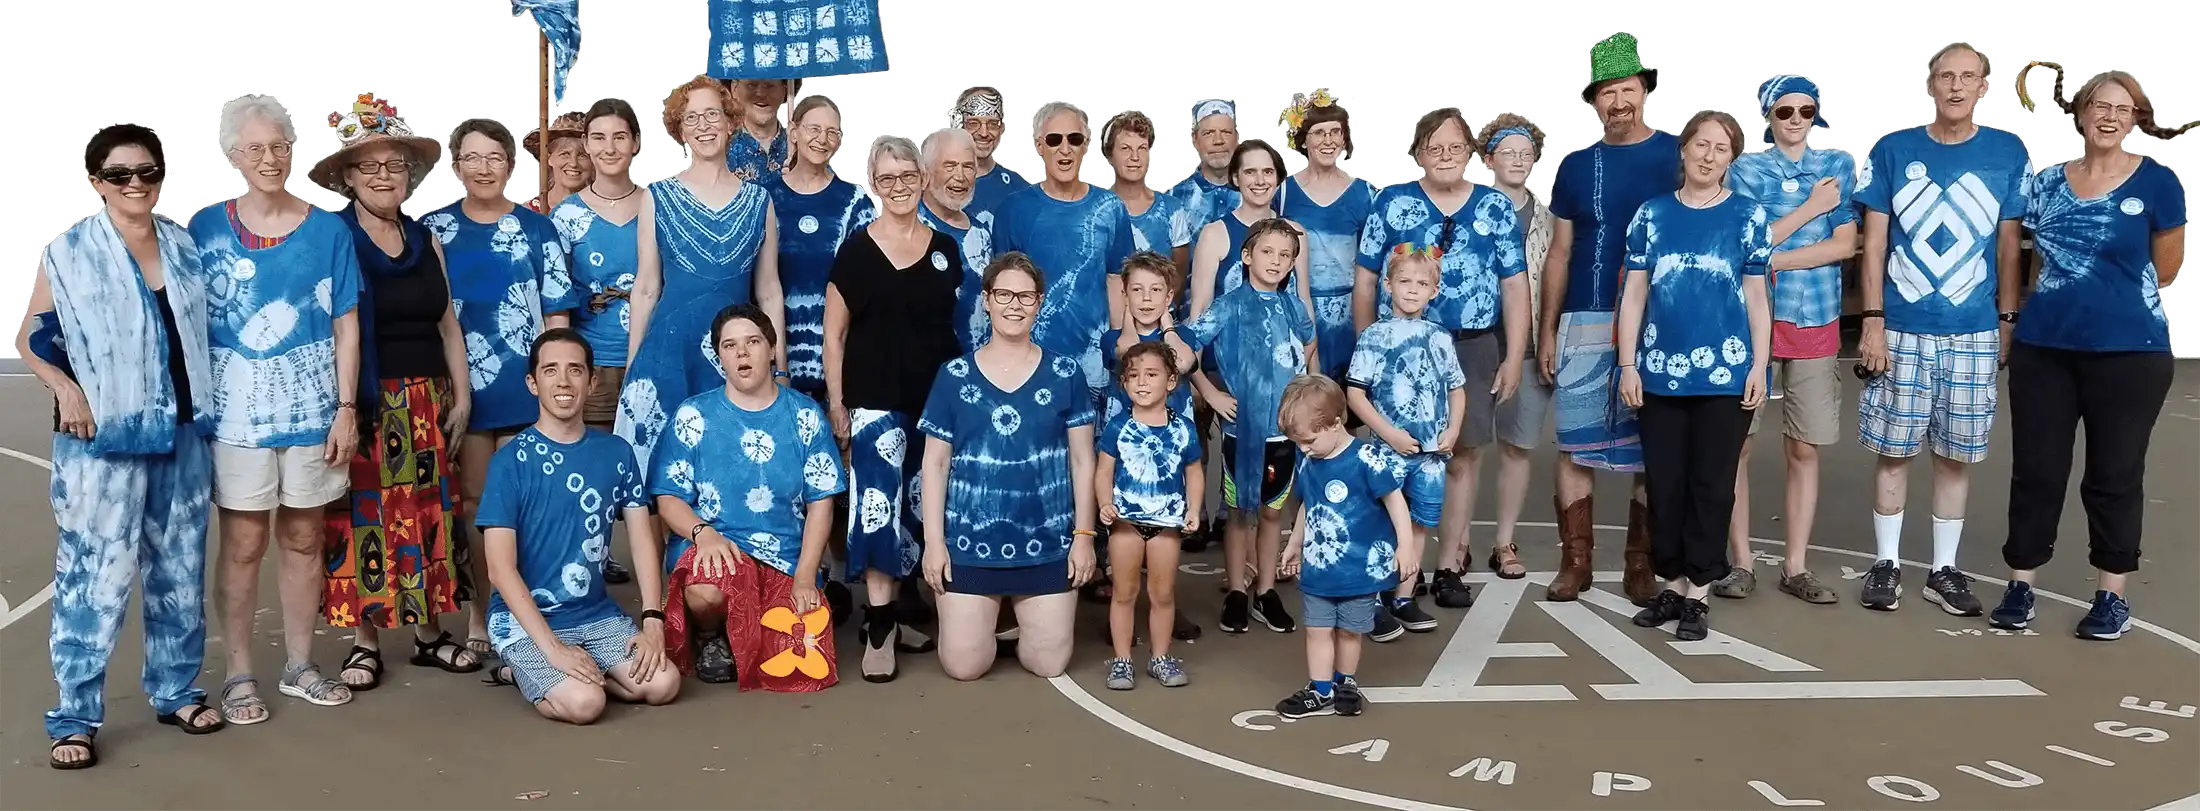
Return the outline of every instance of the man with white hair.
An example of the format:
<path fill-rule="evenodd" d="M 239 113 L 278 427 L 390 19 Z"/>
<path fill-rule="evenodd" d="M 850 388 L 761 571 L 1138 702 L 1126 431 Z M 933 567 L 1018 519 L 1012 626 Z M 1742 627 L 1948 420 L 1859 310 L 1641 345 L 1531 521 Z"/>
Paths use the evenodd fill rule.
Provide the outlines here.
<path fill-rule="evenodd" d="M 974 197 L 980 182 L 979 159 L 974 137 L 962 128 L 944 128 L 924 138 L 920 147 L 920 170 L 924 176 L 924 189 L 919 201 L 918 218 L 929 227 L 953 237 L 963 254 L 964 279 L 957 292 L 954 322 L 957 339 L 965 352 L 974 351 L 988 333 L 985 311 L 979 302 L 981 273 L 992 257 L 989 244 L 993 213 L 973 208 Z"/>
<path fill-rule="evenodd" d="M 964 209 L 970 213 L 991 212 L 1010 195 L 1031 185 L 1024 177 L 994 162 L 994 155 L 1005 133 L 1005 109 L 1000 91 L 991 87 L 979 86 L 967 89 L 959 95 L 951 117 L 952 126 L 967 133 L 970 137 L 976 163 L 970 198 Z"/>
<path fill-rule="evenodd" d="M 250 670 L 260 567 L 272 534 L 281 548 L 279 587 L 286 665 L 278 687 L 283 694 L 325 707 L 349 702 L 351 689 L 322 675 L 309 656 L 323 585 L 323 509 L 347 494 L 358 432 L 355 398 L 359 381 L 361 275 L 348 225 L 287 191 L 296 133 L 285 107 L 271 96 L 246 95 L 224 105 L 219 145 L 247 184 L 243 196 L 202 209 L 190 220 L 208 290 L 215 478 L 213 500 L 220 512 L 221 563 L 217 577 L 229 676 L 221 693 L 221 710 L 228 723 L 242 725 L 264 722 L 269 712 Z"/>
<path fill-rule="evenodd" d="M 1169 193 L 1192 215 L 1192 229 L 1195 234 L 1207 224 L 1218 220 L 1239 206 L 1239 195 L 1228 173 L 1231 160 L 1239 144 L 1234 101 L 1209 99 L 1194 104 L 1192 140 L 1201 164 L 1189 177 L 1170 189 Z"/>

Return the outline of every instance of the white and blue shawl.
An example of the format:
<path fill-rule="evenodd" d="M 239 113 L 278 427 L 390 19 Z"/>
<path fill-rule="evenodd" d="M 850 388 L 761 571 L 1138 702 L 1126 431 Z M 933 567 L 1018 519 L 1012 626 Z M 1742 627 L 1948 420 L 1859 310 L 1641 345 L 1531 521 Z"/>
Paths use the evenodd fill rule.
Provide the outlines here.
<path fill-rule="evenodd" d="M 169 379 L 169 348 L 158 304 L 109 214 L 103 210 L 76 223 L 46 247 L 43 260 L 54 301 L 54 311 L 72 371 L 89 404 L 96 426 L 90 452 L 99 455 L 154 455 L 172 452 L 178 425 L 176 393 Z M 197 249 L 186 228 L 156 214 L 155 223 L 169 303 L 176 322 L 194 401 L 211 394 L 207 310 Z M 196 421 L 204 412 L 194 403 L 186 404 Z"/>

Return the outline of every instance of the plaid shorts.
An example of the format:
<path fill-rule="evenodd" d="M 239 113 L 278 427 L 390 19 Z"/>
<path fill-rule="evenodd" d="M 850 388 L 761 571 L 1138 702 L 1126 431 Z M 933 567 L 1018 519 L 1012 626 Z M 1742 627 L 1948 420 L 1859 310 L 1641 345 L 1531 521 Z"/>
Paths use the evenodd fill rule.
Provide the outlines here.
<path fill-rule="evenodd" d="M 622 614 L 575 627 L 555 630 L 554 635 L 563 643 L 585 650 L 602 670 L 608 673 L 629 659 L 629 646 L 640 631 L 632 619 Z M 553 666 L 531 637 L 523 635 L 497 650 L 498 657 L 513 669 L 513 677 L 521 693 L 531 704 L 542 700 L 569 675 Z"/>
<path fill-rule="evenodd" d="M 1920 335 L 1886 330 L 1891 369 L 1866 383 L 1860 397 L 1858 422 L 1861 445 L 1883 456 L 1906 458 L 1916 456 L 1928 438 L 1934 454 L 1955 461 L 1974 464 L 1985 459 L 1998 402 L 1999 330 L 1957 335 Z"/>

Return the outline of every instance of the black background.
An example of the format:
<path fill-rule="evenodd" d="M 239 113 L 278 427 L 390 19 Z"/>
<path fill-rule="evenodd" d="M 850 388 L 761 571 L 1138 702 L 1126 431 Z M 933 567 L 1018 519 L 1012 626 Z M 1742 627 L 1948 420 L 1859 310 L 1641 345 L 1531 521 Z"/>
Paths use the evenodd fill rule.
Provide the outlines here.
<path fill-rule="evenodd" d="M 840 172 L 860 181 L 862 148 L 882 133 L 926 135 L 961 89 L 981 81 L 1005 87 L 1010 131 L 1001 148 L 1008 165 L 1034 175 L 1030 115 L 1036 103 L 1064 96 L 1099 116 L 1139 107 L 1159 122 L 1153 175 L 1159 188 L 1187 175 L 1192 96 L 1239 98 L 1244 136 L 1278 137 L 1280 110 L 1300 89 L 1327 85 L 1352 104 L 1355 173 L 1384 183 L 1411 176 L 1405 153 L 1416 117 L 1442 102 L 1457 105 L 1477 124 L 1500 112 L 1524 112 L 1545 124 L 1552 142 L 1535 181 L 1548 186 L 1559 157 L 1596 136 L 1580 91 L 1596 26 L 1553 26 L 1525 8 L 1477 16 L 1488 20 L 1425 20 L 1385 31 L 1353 31 L 1341 6 L 1335 24 L 1266 14 L 1202 20 L 1174 2 L 1122 2 L 1110 6 L 882 1 L 892 70 L 877 77 L 816 82 L 806 90 L 836 96 L 847 117 Z M 86 135 L 111 121 L 147 121 L 167 136 L 172 172 L 162 204 L 177 219 L 238 191 L 238 179 L 216 153 L 216 109 L 248 87 L 286 97 L 300 112 L 299 174 L 335 145 L 325 117 L 359 91 L 389 97 L 422 134 L 444 139 L 462 116 L 490 116 L 523 128 L 535 126 L 535 26 L 506 16 L 496 0 L 424 2 L 305 4 L 74 4 L 37 23 L 51 56 L 27 47 L 17 92 L 51 92 L 51 99 L 17 99 L 18 134 L 32 134 L 15 164 L 18 200 L 30 200 L 13 241 L 25 260 L 96 205 L 80 164 Z M 2033 25 L 2024 34 L 1993 38 L 1982 31 L 1787 31 L 1743 38 L 1721 24 L 1642 32 L 1643 53 L 1662 76 L 1647 113 L 1662 127 L 1674 127 L 1702 107 L 1736 113 L 1756 148 L 1756 84 L 1770 73 L 1813 73 L 1823 80 L 1830 129 L 1814 140 L 1861 155 L 1880 134 L 1924 122 L 1923 63 L 1941 43 L 1969 36 L 1991 57 L 1991 91 L 1980 107 L 1981 122 L 2021 135 L 2038 167 L 2077 155 L 2077 133 L 2039 94 L 2049 84 L 2044 74 L 2027 81 L 2046 112 L 2025 112 L 2012 90 L 2025 59 L 2057 59 L 2065 53 L 2177 53 L 2190 46 L 2137 44 L 2124 26 L 2060 36 Z M 701 0 L 584 0 L 581 60 L 570 80 L 570 106 L 604 94 L 628 97 L 654 122 L 671 87 L 704 67 L 704 11 Z M 2200 67 L 2135 66 L 2159 114 L 2177 122 L 2200 113 Z M 637 174 L 666 177 L 683 162 L 659 130 L 646 134 Z M 2136 137 L 2132 143 L 2177 170 L 2192 157 L 2194 132 L 2169 144 Z M 456 197 L 442 166 L 410 209 L 420 214 Z M 2184 283 L 2168 297 L 2171 320 L 2190 321 L 2200 293 Z M 17 277 L 0 302 L 16 313 L 30 277 Z M 2179 352 L 2200 350 L 2200 336 L 2182 329 Z M 519 186 L 535 188 L 535 165 L 524 159 Z M 2071 90 L 2100 66 L 2074 66 Z"/>

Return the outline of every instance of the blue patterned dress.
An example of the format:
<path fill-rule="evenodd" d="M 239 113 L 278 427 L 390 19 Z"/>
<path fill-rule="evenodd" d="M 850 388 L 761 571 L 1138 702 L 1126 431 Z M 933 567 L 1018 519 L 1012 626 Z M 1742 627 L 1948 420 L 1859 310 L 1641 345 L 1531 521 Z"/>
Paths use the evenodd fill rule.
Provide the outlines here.
<path fill-rule="evenodd" d="M 1356 281 L 1361 231 L 1373 209 L 1377 190 L 1368 182 L 1356 178 L 1328 205 L 1317 204 L 1295 177 L 1286 179 L 1277 199 L 1278 214 L 1298 223 L 1306 232 L 1310 282 L 1319 345 L 1323 360 L 1321 374 L 1341 380 L 1354 349 L 1356 331 L 1352 314 L 1352 295 Z"/>
<path fill-rule="evenodd" d="M 780 177 L 765 185 L 771 193 L 778 222 L 778 266 L 784 294 L 788 360 L 791 385 L 814 398 L 823 397 L 824 375 L 822 366 L 825 290 L 838 250 L 848 234 L 875 219 L 877 213 L 869 197 L 851 183 L 834 176 L 820 192 L 806 194 L 792 190 Z"/>
<path fill-rule="evenodd" d="M 672 410 L 695 394 L 724 386 L 725 378 L 709 333 L 710 323 L 723 307 L 752 300 L 753 276 L 765 231 L 770 195 L 761 184 L 744 183 L 726 206 L 713 211 L 695 198 L 679 178 L 672 177 L 649 184 L 662 282 L 660 295 L 646 325 L 646 333 L 628 367 L 615 432 L 633 445 L 644 469 Z"/>
<path fill-rule="evenodd" d="M 629 298 L 637 273 L 639 216 L 619 225 L 604 219 L 577 194 L 567 196 L 550 214 L 551 220 L 571 247 L 572 274 L 579 306 L 575 309 L 573 324 L 591 346 L 596 367 L 624 367 L 627 363 L 630 316 Z"/>

